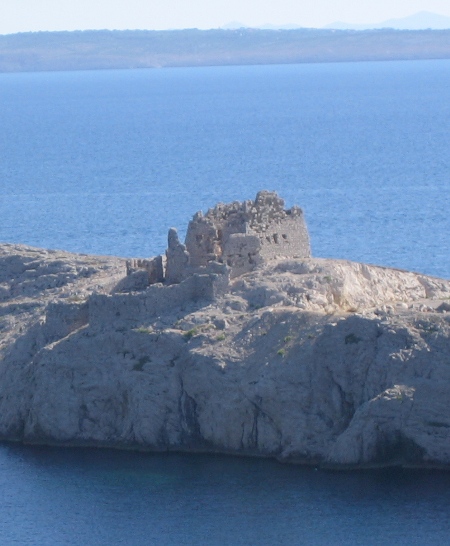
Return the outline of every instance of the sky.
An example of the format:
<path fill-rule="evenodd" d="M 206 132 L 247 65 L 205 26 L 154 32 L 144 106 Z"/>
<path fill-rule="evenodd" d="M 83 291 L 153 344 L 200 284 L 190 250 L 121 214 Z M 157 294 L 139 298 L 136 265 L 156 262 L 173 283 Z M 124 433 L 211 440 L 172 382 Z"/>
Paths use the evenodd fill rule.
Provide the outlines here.
<path fill-rule="evenodd" d="M 427 11 L 450 17 L 450 0 L 0 0 L 0 34 L 34 31 L 103 29 L 141 29 L 156 30 L 182 28 L 198 28 L 202 29 L 217 28 L 236 21 L 246 26 L 277 25 L 294 24 L 299 26 L 320 28 L 328 24 L 338 21 L 355 24 L 382 22 L 389 19 L 406 17 L 420 11 Z"/>

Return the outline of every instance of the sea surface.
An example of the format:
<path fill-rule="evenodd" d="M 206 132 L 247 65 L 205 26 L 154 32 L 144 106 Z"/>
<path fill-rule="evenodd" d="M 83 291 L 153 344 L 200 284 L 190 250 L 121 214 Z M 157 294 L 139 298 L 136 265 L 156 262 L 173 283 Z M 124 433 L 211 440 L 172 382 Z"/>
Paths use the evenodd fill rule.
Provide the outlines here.
<path fill-rule="evenodd" d="M 392 469 L 374 472 L 326 472 L 307 467 L 282 465 L 269 460 L 237 458 L 211 455 L 153 454 L 77 449 L 0 446 L 0 542 L 5 545 L 54 546 L 86 546 L 209 545 L 213 546 L 288 545 L 323 546 L 343 545 L 354 546 L 447 546 L 450 542 L 450 473 Z"/>
<path fill-rule="evenodd" d="M 304 209 L 311 235 L 313 253 L 317 256 L 343 258 L 409 269 L 450 278 L 450 199 L 450 60 L 161 69 L 51 73 L 0 74 L 0 240 L 81 252 L 143 258 L 164 252 L 168 228 L 178 227 L 182 237 L 191 215 L 221 202 L 254 198 L 259 189 L 277 190 L 290 206 L 296 203 Z"/>
<path fill-rule="evenodd" d="M 289 206 L 297 203 L 305 210 L 314 256 L 336 257 L 402 268 L 450 278 L 450 60 L 435 61 L 354 63 L 47 73 L 0 74 L 0 241 L 87 253 L 145 257 L 164 252 L 168 227 L 176 226 L 182 237 L 191 214 L 220 202 L 253 198 L 259 189 L 277 190 Z M 44 448 L 2 444 L 0 448 L 0 545 L 241 545 L 255 544 L 450 545 L 450 473 L 394 469 L 368 472 L 334 473 L 263 460 L 200 455 L 130 453 L 102 450 Z"/>

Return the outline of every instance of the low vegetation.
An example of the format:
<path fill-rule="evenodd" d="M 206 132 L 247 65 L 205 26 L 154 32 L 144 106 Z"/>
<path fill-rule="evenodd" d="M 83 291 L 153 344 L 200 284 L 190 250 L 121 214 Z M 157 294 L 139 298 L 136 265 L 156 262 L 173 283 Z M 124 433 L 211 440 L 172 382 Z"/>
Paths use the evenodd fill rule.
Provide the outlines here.
<path fill-rule="evenodd" d="M 201 30 L 195 29 L 160 31 L 109 31 L 35 32 L 6 35 L 0 35 L 0 72 L 79 70 L 146 68 L 159 67 L 297 63 L 450 58 L 450 30 L 428 30 L 402 31 L 391 29 L 356 31 L 350 30 L 310 29 L 272 30 L 242 28 L 235 30 Z"/>

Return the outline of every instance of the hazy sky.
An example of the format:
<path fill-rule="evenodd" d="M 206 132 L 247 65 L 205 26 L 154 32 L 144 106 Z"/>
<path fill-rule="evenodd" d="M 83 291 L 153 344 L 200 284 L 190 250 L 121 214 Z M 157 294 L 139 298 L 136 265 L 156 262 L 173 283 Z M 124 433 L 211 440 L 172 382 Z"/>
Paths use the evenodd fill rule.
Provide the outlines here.
<path fill-rule="evenodd" d="M 295 24 L 308 27 L 320 27 L 336 21 L 344 21 L 348 23 L 377 23 L 388 19 L 404 17 L 420 11 L 429 11 L 444 15 L 450 16 L 450 0 L 0 0 L 0 34 L 44 30 L 106 29 L 129 29 L 216 28 L 234 21 L 250 26 L 267 24 Z"/>

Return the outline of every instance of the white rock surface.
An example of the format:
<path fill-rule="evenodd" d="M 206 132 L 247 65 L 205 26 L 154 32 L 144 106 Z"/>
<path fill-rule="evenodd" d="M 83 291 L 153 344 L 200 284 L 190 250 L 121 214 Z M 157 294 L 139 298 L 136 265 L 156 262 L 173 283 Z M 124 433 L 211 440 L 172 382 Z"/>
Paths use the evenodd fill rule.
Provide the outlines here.
<path fill-rule="evenodd" d="M 313 259 L 274 261 L 231 281 L 227 293 L 211 291 L 211 278 L 202 299 L 202 276 L 196 279 L 195 297 L 170 306 L 165 314 L 145 306 L 134 318 L 119 309 L 141 297 L 148 303 L 147 291 L 114 295 L 114 289 L 125 275 L 125 261 L 118 258 L 83 256 L 13 245 L 0 245 L 0 437 L 28 442 L 121 447 L 155 450 L 197 450 L 276 457 L 283 461 L 348 467 L 395 464 L 450 467 L 450 314 L 446 312 L 450 298 L 450 282 L 408 272 L 336 260 Z M 90 325 L 90 294 L 113 294 L 92 300 L 96 315 L 104 317 L 101 324 Z M 159 285 L 164 297 L 174 288 Z M 103 300 L 110 313 L 98 314 Z"/>

